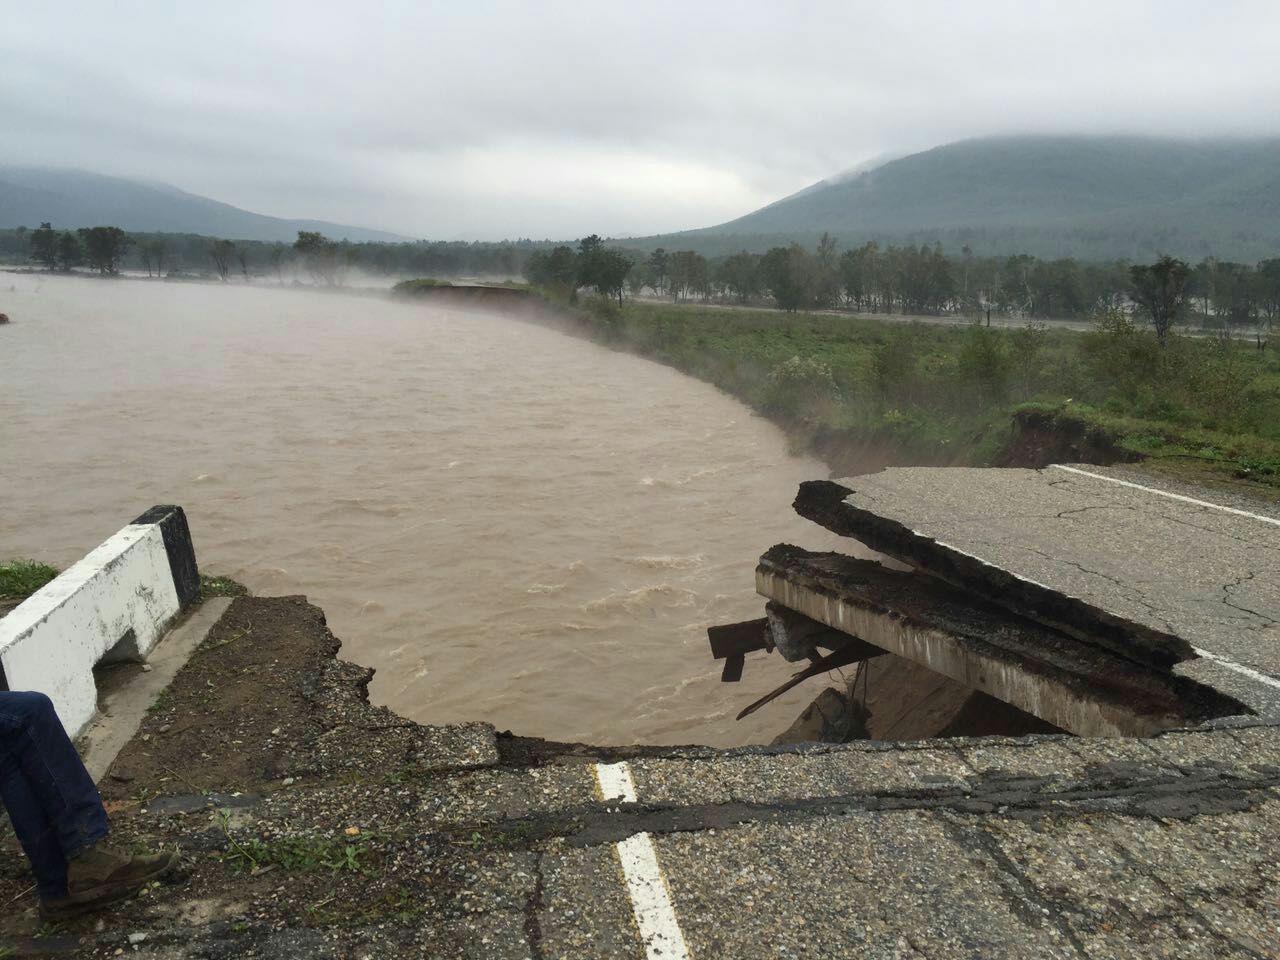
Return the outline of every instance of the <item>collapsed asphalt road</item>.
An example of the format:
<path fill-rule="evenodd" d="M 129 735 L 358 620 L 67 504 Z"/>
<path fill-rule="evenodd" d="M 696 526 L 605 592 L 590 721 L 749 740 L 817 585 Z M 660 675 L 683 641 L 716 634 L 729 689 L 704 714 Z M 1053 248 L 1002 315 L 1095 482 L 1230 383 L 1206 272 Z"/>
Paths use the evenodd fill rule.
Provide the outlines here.
<path fill-rule="evenodd" d="M 121 841 L 180 849 L 184 875 L 101 917 L 59 927 L 41 926 L 17 848 L 0 860 L 0 956 L 273 957 L 678 958 L 1265 957 L 1280 955 L 1280 869 L 1273 854 L 1280 825 L 1280 729 L 1267 712 L 1143 739 L 1042 736 L 758 748 L 599 748 L 517 738 L 482 724 L 423 727 L 367 703 L 369 671 L 343 662 L 321 612 L 300 598 L 237 598 L 157 703 L 101 783 Z M 949 544 L 1038 565 L 1037 576 L 1103 603 L 1110 590 L 1126 616 L 1148 616 L 1153 627 L 1191 634 L 1193 645 L 1234 658 L 1225 673 L 1266 690 L 1274 668 L 1270 527 L 1263 521 L 1151 494 L 1067 471 L 987 471 L 986 499 L 946 502 L 946 486 L 930 473 L 888 486 L 889 475 L 859 479 L 858 496 L 879 497 L 879 510 L 909 512 Z M 1016 524 L 1047 538 L 1017 555 Z M 1190 549 L 1174 536 L 1193 524 L 1202 545 Z M 1107 542 L 1091 564 L 1071 552 Z M 1070 526 L 1091 515 L 1102 519 L 1089 533 Z M 1250 578 L 1226 566 L 1246 560 Z"/>
<path fill-rule="evenodd" d="M 1138 661 L 1155 662 L 1240 700 L 1260 715 L 1280 717 L 1280 509 L 1254 500 L 1235 502 L 1197 490 L 1179 490 L 1123 467 L 1054 465 L 1045 469 L 899 468 L 842 481 L 805 484 L 796 505 L 803 515 L 886 553 L 916 563 L 976 594 L 1036 615 L 1054 626 L 1081 631 Z M 1055 621 L 1054 598 L 1084 601 L 1065 605 L 1073 617 L 1087 605 L 1096 615 L 1090 620 L 1067 625 Z"/>
<path fill-rule="evenodd" d="M 112 767 L 103 787 L 122 841 L 177 846 L 187 874 L 98 920 L 54 929 L 39 926 L 15 850 L 0 884 L 3 942 L 17 954 L 162 957 L 383 957 L 588 958 L 1273 956 L 1280 948 L 1274 837 L 1280 828 L 1280 731 L 1270 725 L 1168 734 L 1145 740 L 1048 737 L 753 749 L 598 750 L 502 737 L 483 725 L 425 728 L 366 704 L 368 672 L 333 659 L 337 647 L 318 610 L 297 599 L 238 598 Z"/>

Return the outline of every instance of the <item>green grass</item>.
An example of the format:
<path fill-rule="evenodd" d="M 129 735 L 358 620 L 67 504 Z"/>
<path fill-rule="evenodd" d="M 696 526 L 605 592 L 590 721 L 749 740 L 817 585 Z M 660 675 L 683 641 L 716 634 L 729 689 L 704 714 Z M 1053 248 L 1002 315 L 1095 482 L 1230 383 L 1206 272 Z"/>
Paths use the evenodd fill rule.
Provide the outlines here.
<path fill-rule="evenodd" d="M 231 833 L 229 816 L 224 811 L 219 813 L 220 826 L 227 842 L 227 849 L 222 857 L 223 861 L 245 871 L 256 871 L 272 865 L 287 871 L 308 872 L 318 870 L 365 873 L 368 869 L 366 847 L 374 838 L 375 834 L 365 833 L 352 837 L 332 838 L 309 836 L 293 836 L 264 841 L 258 839 L 238 840 Z"/>
<path fill-rule="evenodd" d="M 1011 420 L 1017 409 L 1038 407 L 1078 421 L 1122 451 L 1146 458 L 1196 460 L 1222 476 L 1248 479 L 1280 490 L 1280 354 L 1274 349 L 1259 351 L 1250 343 L 1179 336 L 1163 351 L 1150 333 L 1115 313 L 1100 317 L 1094 332 L 1083 333 L 1036 325 L 1015 329 L 891 322 L 853 315 L 791 314 L 773 310 L 727 310 L 692 304 L 617 303 L 588 297 L 575 307 L 589 336 L 651 358 L 718 386 L 784 427 L 797 447 L 829 455 L 833 449 L 874 450 L 887 462 L 984 465 L 997 462 L 1012 438 Z"/>
<path fill-rule="evenodd" d="M 59 575 L 59 570 L 49 565 L 30 560 L 16 559 L 0 563 L 0 599 L 25 599 Z"/>
<path fill-rule="evenodd" d="M 249 589 L 242 584 L 228 577 L 218 576 L 210 576 L 202 574 L 200 578 L 201 584 L 201 595 L 206 598 L 211 597 L 233 597 L 249 595 Z"/>
<path fill-rule="evenodd" d="M 253 840 L 235 843 L 224 857 L 224 861 L 244 869 L 259 869 L 268 865 L 279 865 L 283 870 L 304 871 L 321 870 L 363 872 L 362 845 L 357 842 L 347 842 L 307 837 L 292 837 L 268 842 Z"/>

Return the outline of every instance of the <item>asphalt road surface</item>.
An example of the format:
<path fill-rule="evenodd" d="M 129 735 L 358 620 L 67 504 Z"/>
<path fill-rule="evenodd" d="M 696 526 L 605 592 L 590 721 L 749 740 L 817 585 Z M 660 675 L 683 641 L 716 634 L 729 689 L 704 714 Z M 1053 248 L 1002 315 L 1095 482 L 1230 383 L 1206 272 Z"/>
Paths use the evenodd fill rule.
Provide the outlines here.
<path fill-rule="evenodd" d="M 1280 510 L 1273 504 L 1170 484 L 1128 468 L 1057 464 L 1042 470 L 959 468 L 897 468 L 840 482 L 855 492 L 845 501 L 903 524 L 918 535 L 1128 619 L 1182 637 L 1195 647 L 1201 658 L 1178 665 L 1177 671 L 1234 695 L 1262 714 L 1275 715 L 1280 708 Z"/>

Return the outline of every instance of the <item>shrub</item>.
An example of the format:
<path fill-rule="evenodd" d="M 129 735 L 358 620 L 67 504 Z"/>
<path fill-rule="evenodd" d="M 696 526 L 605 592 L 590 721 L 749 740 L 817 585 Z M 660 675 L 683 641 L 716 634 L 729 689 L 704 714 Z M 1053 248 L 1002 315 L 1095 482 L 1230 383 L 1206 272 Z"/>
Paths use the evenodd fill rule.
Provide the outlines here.
<path fill-rule="evenodd" d="M 903 334 L 893 333 L 872 352 L 871 371 L 879 397 L 884 403 L 899 403 L 912 401 L 917 359 L 914 342 Z"/>
<path fill-rule="evenodd" d="M 1099 311 L 1092 319 L 1093 329 L 1082 336 L 1082 350 L 1091 373 L 1097 382 L 1102 395 L 1118 392 L 1132 401 L 1144 386 L 1148 388 L 1157 382 L 1161 359 L 1159 346 L 1155 336 L 1139 329 L 1133 322 L 1129 313 L 1117 307 L 1110 307 Z"/>
<path fill-rule="evenodd" d="M 968 329 L 958 351 L 958 368 L 961 379 L 977 388 L 977 399 L 981 406 L 1002 402 L 1007 397 L 1012 361 L 1008 343 L 1001 331 L 973 323 Z"/>
<path fill-rule="evenodd" d="M 839 402 L 840 394 L 829 364 L 812 356 L 800 356 L 796 355 L 776 366 L 770 371 L 767 380 L 766 408 L 797 418 L 808 418 Z"/>

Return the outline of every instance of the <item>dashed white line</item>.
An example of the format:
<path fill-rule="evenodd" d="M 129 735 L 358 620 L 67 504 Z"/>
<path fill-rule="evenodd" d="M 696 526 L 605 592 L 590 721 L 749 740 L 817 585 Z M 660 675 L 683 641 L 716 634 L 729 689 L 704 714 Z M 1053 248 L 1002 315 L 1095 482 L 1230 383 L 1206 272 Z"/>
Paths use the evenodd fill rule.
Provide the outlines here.
<path fill-rule="evenodd" d="M 1170 492 L 1070 466 L 1059 464 L 1051 464 L 1053 468 L 1101 480 L 1198 506 L 1213 509 L 1270 524 L 1280 526 L 1280 519 L 1266 516 Z M 1280 680 L 1202 648 L 1193 647 L 1194 652 L 1200 657 L 1217 663 L 1228 669 L 1272 688 L 1280 689 Z"/>
<path fill-rule="evenodd" d="M 638 833 L 620 842 L 616 846 L 633 907 L 634 916 L 645 948 L 647 960 L 689 960 L 689 953 L 676 917 L 651 838 L 648 833 Z M 635 787 L 628 764 L 624 761 L 612 764 L 597 764 L 595 770 L 602 798 L 607 801 L 637 802 Z"/>
<path fill-rule="evenodd" d="M 1280 526 L 1280 519 L 1266 516 L 1174 493 L 1109 476 L 1092 472 L 1061 464 L 1051 464 L 1053 468 L 1102 480 L 1130 488 L 1159 495 L 1175 500 L 1202 507 L 1214 509 L 1277 526 Z"/>
<path fill-rule="evenodd" d="M 639 832 L 616 845 L 632 901 L 636 920 L 645 947 L 648 960 L 688 960 L 689 954 L 674 912 L 649 834 Z"/>
<path fill-rule="evenodd" d="M 615 800 L 626 802 L 637 802 L 634 784 L 628 764 L 624 761 L 616 764 L 596 764 L 596 775 L 603 800 Z"/>
<path fill-rule="evenodd" d="M 1198 647 L 1192 647 L 1193 651 L 1200 657 L 1220 664 L 1226 668 L 1270 687 L 1280 689 L 1280 681 L 1272 677 L 1251 668 Z"/>

